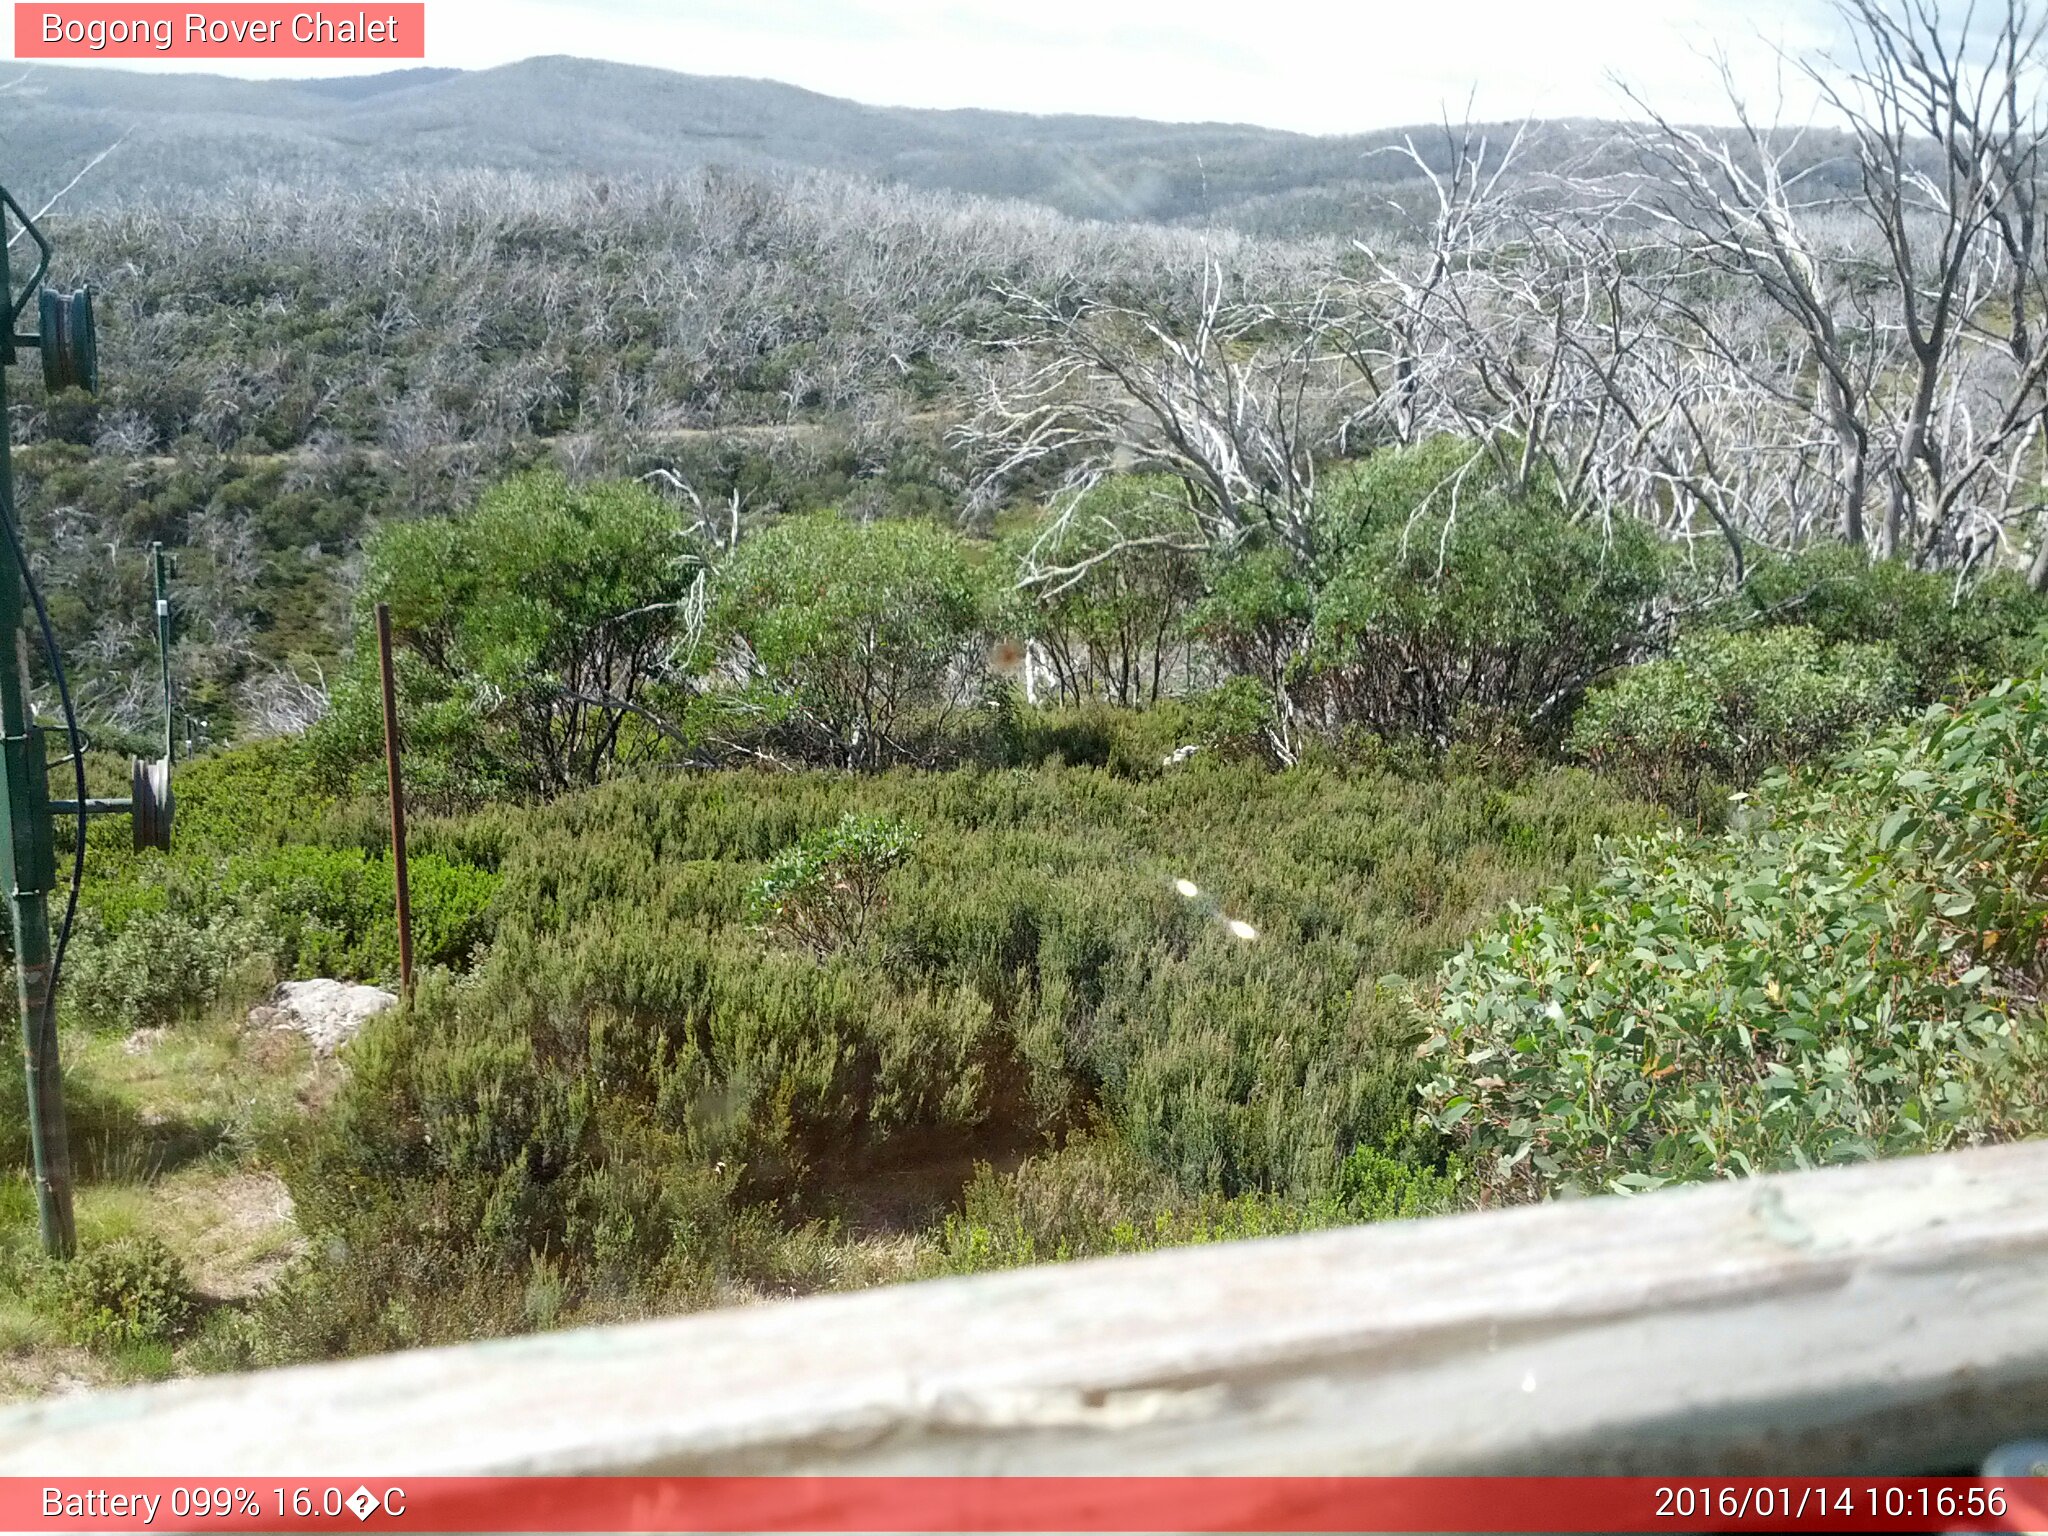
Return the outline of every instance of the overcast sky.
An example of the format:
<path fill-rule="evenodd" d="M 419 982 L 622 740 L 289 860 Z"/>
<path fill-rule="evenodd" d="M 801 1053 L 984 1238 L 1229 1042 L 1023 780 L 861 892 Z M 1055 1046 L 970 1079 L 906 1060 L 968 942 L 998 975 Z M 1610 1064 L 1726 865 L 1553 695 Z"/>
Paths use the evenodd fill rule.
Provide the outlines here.
<path fill-rule="evenodd" d="M 1728 117 L 1706 56 L 1725 50 L 1753 98 L 1777 91 L 1773 46 L 1810 47 L 1826 40 L 1827 0 L 1231 0 L 672 0 L 428 0 L 428 64 L 477 69 L 551 52 L 619 60 L 697 73 L 767 77 L 874 104 L 1100 113 L 1172 120 L 1229 120 L 1314 132 L 1353 131 L 1433 119 L 1449 107 L 1457 115 L 1475 87 L 1479 117 L 1620 115 L 1627 107 L 1608 76 L 1619 73 L 1671 115 L 1701 121 Z M 211 61 L 204 67 L 254 74 L 322 73 L 306 63 L 254 66 Z"/>

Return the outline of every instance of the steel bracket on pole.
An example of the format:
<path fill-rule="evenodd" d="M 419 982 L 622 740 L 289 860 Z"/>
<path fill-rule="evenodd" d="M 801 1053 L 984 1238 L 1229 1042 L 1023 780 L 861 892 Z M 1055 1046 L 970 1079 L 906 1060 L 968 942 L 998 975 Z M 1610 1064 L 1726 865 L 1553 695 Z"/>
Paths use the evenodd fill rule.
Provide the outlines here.
<path fill-rule="evenodd" d="M 0 739 L 0 751 L 4 751 L 9 810 L 12 825 L 11 852 L 5 872 L 10 894 L 46 893 L 55 886 L 54 844 L 49 832 L 50 815 L 44 733 L 39 727 L 29 726 L 23 735 Z"/>

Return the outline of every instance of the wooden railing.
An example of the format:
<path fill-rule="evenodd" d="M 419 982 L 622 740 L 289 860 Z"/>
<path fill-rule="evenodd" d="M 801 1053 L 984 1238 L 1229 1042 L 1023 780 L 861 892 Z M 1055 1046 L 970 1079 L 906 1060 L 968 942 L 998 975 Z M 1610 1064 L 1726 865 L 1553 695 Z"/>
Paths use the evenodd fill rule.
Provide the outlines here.
<path fill-rule="evenodd" d="M 1845 1473 L 1971 1470 L 1994 1444 L 2048 1432 L 2048 1144 L 2031 1144 L 1618 1199 L 1591 1200 L 1055 1266 L 328 1365 L 40 1401 L 0 1413 L 0 1475 L 629 1472 L 1336 1473 L 1446 1472 Z"/>

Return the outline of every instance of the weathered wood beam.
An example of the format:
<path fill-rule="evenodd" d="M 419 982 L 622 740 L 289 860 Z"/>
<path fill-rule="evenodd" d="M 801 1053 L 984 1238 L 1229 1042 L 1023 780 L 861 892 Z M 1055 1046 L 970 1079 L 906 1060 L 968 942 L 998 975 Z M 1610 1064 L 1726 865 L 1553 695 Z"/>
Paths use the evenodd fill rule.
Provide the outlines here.
<path fill-rule="evenodd" d="M 1970 1469 L 1994 1443 L 2048 1430 L 2048 1142 L 1616 1199 L 1582 1201 L 1041 1268 L 328 1365 L 42 1401 L 0 1412 L 0 1475 L 903 1472 L 1019 1473 L 1908 1472 Z"/>

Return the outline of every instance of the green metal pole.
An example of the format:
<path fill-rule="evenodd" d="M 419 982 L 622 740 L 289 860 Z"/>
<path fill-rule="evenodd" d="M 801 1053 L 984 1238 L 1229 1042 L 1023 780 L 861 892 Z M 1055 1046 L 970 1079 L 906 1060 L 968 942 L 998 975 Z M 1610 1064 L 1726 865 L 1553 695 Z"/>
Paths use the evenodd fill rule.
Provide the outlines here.
<path fill-rule="evenodd" d="M 70 1157 L 52 996 L 48 890 L 54 876 L 54 843 L 49 816 L 43 742 L 31 719 L 25 587 L 12 548 L 0 546 L 0 757 L 0 808 L 12 834 L 0 842 L 0 882 L 8 893 L 16 963 L 34 1178 L 42 1243 L 52 1257 L 67 1258 L 76 1250 Z M 0 520 L 0 536 L 19 546 L 11 466 L 11 429 L 7 424 L 5 368 L 15 360 L 11 334 L 0 345 Z M 0 229 L 0 295 L 13 296 L 2 228 Z"/>
<path fill-rule="evenodd" d="M 171 621 L 165 556 L 161 542 L 152 542 L 151 550 L 154 581 L 155 609 L 159 647 L 161 689 L 164 713 L 164 761 L 168 764 L 172 760 L 174 743 L 172 694 L 169 655 L 171 644 Z"/>

